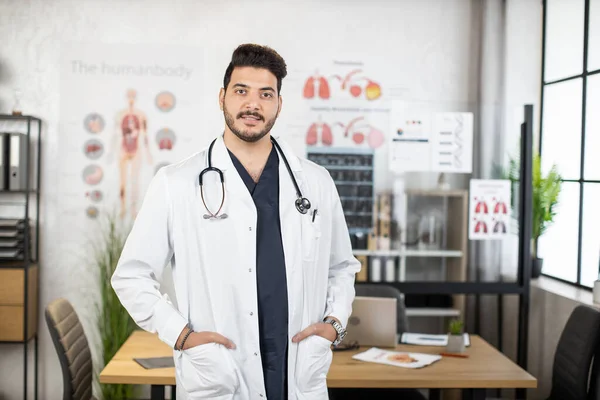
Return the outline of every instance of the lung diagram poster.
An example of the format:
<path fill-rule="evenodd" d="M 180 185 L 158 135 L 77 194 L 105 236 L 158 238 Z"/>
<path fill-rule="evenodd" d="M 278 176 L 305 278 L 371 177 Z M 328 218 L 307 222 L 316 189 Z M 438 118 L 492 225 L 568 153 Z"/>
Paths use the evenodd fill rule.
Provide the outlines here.
<path fill-rule="evenodd" d="M 489 180 L 471 179 L 470 184 L 469 227 L 469 239 L 474 240 L 491 240 L 504 238 L 510 233 L 509 230 L 511 214 L 510 204 L 511 194 L 511 186 L 509 180 Z"/>

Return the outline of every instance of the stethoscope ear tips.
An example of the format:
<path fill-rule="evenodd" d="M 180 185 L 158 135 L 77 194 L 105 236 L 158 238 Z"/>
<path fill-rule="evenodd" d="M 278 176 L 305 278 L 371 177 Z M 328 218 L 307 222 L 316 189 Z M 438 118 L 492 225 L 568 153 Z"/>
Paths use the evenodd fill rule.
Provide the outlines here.
<path fill-rule="evenodd" d="M 307 198 L 303 197 L 301 198 L 297 198 L 295 202 L 296 207 L 298 211 L 302 214 L 306 214 L 309 209 L 311 208 L 311 204 L 309 200 Z"/>

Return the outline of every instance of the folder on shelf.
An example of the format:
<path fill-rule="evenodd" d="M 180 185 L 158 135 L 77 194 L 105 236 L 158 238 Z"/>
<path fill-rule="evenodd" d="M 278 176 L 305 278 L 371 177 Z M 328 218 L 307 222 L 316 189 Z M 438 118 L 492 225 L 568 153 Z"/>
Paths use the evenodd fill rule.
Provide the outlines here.
<path fill-rule="evenodd" d="M 8 174 L 9 174 L 8 181 L 8 189 L 14 191 L 25 190 L 27 182 L 26 176 L 27 154 L 27 135 L 20 133 L 10 133 L 9 147 Z"/>
<path fill-rule="evenodd" d="M 3 132 L 0 132 L 0 191 L 7 189 L 8 178 L 7 167 L 8 162 L 7 161 L 7 156 L 6 152 L 8 148 L 6 144 L 6 141 L 9 135 Z"/>
<path fill-rule="evenodd" d="M 22 260 L 23 258 L 23 253 L 22 249 L 16 248 L 18 249 L 0 249 L 0 259 L 3 260 Z"/>
<path fill-rule="evenodd" d="M 4 228 L 13 229 L 21 229 L 23 228 L 25 224 L 25 220 L 23 219 L 4 218 L 0 218 L 0 229 L 6 229 Z"/>

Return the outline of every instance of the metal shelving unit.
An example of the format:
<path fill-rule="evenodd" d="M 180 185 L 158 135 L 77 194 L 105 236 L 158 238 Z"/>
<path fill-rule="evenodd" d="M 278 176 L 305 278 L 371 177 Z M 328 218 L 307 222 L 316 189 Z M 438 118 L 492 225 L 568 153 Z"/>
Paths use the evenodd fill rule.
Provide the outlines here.
<path fill-rule="evenodd" d="M 0 290 L 0 314 L 0 345 L 17 344 L 23 346 L 23 398 L 27 400 L 29 389 L 29 349 L 33 340 L 34 360 L 33 370 L 34 399 L 38 399 L 38 320 L 39 244 L 39 226 L 41 179 L 41 140 L 42 120 L 36 117 L 25 115 L 0 115 L 0 131 L 4 133 L 22 133 L 26 139 L 24 173 L 25 189 L 10 190 L 6 178 L 15 172 L 8 170 L 4 172 L 6 188 L 0 188 L 0 209 L 4 215 L 10 214 L 9 209 L 20 208 L 23 214 L 4 218 L 23 220 L 23 256 L 13 260 L 4 259 L 0 261 L 0 285 L 4 285 L 9 290 Z M 9 149 L 3 147 L 3 161 L 9 160 Z M 32 140 L 36 138 L 36 158 L 32 157 Z M 37 124 L 37 137 L 32 136 L 36 130 Z M 35 177 L 31 176 L 33 171 L 37 171 Z M 4 164 L 5 169 L 11 165 Z M 22 327 L 18 324 L 22 319 Z M 9 130 L 4 127 L 10 125 Z"/>

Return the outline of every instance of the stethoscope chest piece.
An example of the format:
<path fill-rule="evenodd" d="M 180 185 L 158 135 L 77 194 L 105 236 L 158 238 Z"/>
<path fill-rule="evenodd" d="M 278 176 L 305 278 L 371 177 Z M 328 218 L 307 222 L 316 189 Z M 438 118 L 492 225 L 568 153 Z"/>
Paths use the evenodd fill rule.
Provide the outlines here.
<path fill-rule="evenodd" d="M 297 210 L 302 214 L 306 214 L 311 207 L 311 203 L 310 202 L 307 198 L 303 197 L 300 197 L 296 199 L 295 204 Z"/>

